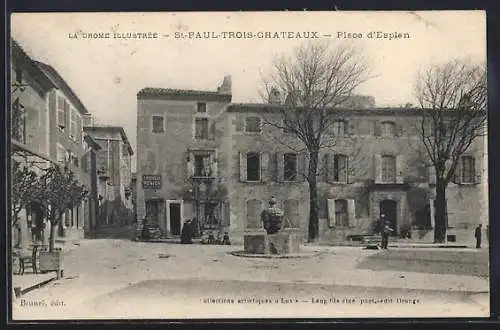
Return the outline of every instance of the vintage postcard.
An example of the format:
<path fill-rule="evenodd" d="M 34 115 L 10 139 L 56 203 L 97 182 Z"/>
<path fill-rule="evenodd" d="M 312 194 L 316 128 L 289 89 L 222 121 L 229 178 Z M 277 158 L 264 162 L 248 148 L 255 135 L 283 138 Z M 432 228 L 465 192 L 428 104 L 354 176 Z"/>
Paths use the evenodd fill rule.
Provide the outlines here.
<path fill-rule="evenodd" d="M 282 12 L 14 13 L 11 17 L 10 69 L 11 155 L 11 283 L 13 320 L 166 319 L 412 317 L 489 317 L 489 237 L 487 148 L 486 15 L 484 11 L 361 12 Z"/>

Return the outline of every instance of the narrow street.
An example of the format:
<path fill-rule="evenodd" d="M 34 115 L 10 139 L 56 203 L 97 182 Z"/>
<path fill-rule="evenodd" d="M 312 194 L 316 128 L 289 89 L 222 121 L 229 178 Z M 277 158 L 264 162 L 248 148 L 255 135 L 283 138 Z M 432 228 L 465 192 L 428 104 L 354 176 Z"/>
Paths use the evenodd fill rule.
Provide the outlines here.
<path fill-rule="evenodd" d="M 228 252 L 241 250 L 242 246 L 187 245 L 104 240 L 86 240 L 65 258 L 65 278 L 29 293 L 13 304 L 13 319 L 159 318 L 275 317 L 282 316 L 310 317 L 415 316 L 469 316 L 488 313 L 488 279 L 477 272 L 487 274 L 487 251 L 477 251 L 473 249 L 434 249 L 395 249 L 387 251 L 364 250 L 360 248 L 304 246 L 303 250 L 318 251 L 320 255 L 298 259 L 270 259 L 244 258 L 233 256 Z M 419 271 L 404 271 L 404 263 L 421 265 Z M 470 268 L 475 268 L 476 276 L 471 276 Z"/>

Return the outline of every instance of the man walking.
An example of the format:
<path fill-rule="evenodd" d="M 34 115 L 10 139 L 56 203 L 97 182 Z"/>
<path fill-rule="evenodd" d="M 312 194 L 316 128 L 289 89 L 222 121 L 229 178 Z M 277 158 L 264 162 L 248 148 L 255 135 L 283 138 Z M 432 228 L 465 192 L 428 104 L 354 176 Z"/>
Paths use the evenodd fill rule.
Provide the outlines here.
<path fill-rule="evenodd" d="M 480 224 L 476 227 L 475 232 L 476 244 L 476 248 L 481 248 L 482 232 L 482 224 Z"/>

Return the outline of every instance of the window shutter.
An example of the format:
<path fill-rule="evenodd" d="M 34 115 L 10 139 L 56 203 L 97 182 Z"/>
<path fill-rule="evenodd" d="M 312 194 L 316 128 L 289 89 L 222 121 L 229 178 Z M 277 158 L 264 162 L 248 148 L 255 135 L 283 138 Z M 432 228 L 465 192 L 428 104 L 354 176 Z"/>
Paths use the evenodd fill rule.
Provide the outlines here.
<path fill-rule="evenodd" d="M 211 164 L 212 176 L 214 177 L 218 177 L 218 158 L 217 151 L 214 152 L 214 153 L 210 155 L 211 159 Z"/>
<path fill-rule="evenodd" d="M 428 178 L 429 184 L 436 184 L 436 173 L 434 165 L 431 165 L 427 167 L 428 173 Z"/>
<path fill-rule="evenodd" d="M 70 107 L 69 103 L 65 100 L 64 101 L 64 123 L 66 128 L 68 128 L 68 133 L 71 134 L 71 130 L 70 123 L 71 118 L 70 115 L 71 115 L 70 111 Z"/>
<path fill-rule="evenodd" d="M 349 227 L 354 225 L 355 223 L 355 200 L 353 199 L 347 199 L 347 203 L 348 221 L 348 225 Z"/>
<path fill-rule="evenodd" d="M 284 180 L 284 153 L 280 152 L 279 151 L 276 155 L 277 161 L 277 181 L 279 182 L 283 182 Z"/>
<path fill-rule="evenodd" d="M 326 181 L 328 182 L 332 182 L 334 178 L 334 170 L 335 172 L 334 163 L 334 155 L 332 154 L 327 154 L 325 155 L 326 159 Z"/>
<path fill-rule="evenodd" d="M 483 168 L 482 156 L 479 156 L 474 158 L 474 163 L 475 179 L 474 183 L 481 183 L 482 178 Z"/>
<path fill-rule="evenodd" d="M 333 199 L 329 199 L 327 200 L 328 206 L 328 226 L 331 228 L 335 227 L 336 222 L 335 215 L 335 200 Z"/>
<path fill-rule="evenodd" d="M 404 183 L 405 165 L 404 161 L 404 157 L 405 156 L 399 155 L 397 156 L 396 157 L 396 183 L 400 184 Z"/>
<path fill-rule="evenodd" d="M 376 184 L 378 184 L 382 183 L 382 156 L 378 154 L 375 154 L 374 157 L 374 180 Z"/>
<path fill-rule="evenodd" d="M 354 170 L 350 163 L 350 157 L 346 155 L 346 183 L 350 184 L 353 183 L 354 177 Z"/>
<path fill-rule="evenodd" d="M 193 155 L 188 155 L 187 162 L 187 173 L 189 179 L 191 177 L 195 175 L 194 171 L 194 160 L 192 156 Z"/>
<path fill-rule="evenodd" d="M 298 175 L 298 181 L 302 182 L 306 181 L 306 178 L 308 174 L 309 166 L 309 161 L 308 154 L 304 152 L 299 154 L 299 158 Z"/>
<path fill-rule="evenodd" d="M 462 158 L 460 157 L 457 162 L 453 176 L 452 181 L 452 182 L 456 184 L 460 184 L 462 181 Z M 451 164 L 451 161 L 447 161 L 446 164 L 447 164 L 446 168 L 448 169 Z"/>
<path fill-rule="evenodd" d="M 214 140 L 216 137 L 216 124 L 215 120 L 211 120 L 209 124 L 210 125 L 209 130 L 209 135 L 210 139 Z"/>
<path fill-rule="evenodd" d="M 261 152 L 260 155 L 260 160 L 261 164 L 260 165 L 261 175 L 261 180 L 262 182 L 266 182 L 270 180 L 269 158 L 269 154 L 264 152 Z"/>
<path fill-rule="evenodd" d="M 239 161 L 240 173 L 240 181 L 242 182 L 246 182 L 247 180 L 247 164 L 246 153 L 242 152 L 240 152 L 239 155 L 240 163 Z"/>
<path fill-rule="evenodd" d="M 76 134 L 75 138 L 78 143 L 81 143 L 82 139 L 82 120 L 81 118 L 77 113 L 76 118 Z"/>
<path fill-rule="evenodd" d="M 244 117 L 238 114 L 235 114 L 235 116 L 233 119 L 233 123 L 235 132 L 243 132 L 244 130 Z"/>
<path fill-rule="evenodd" d="M 381 130 L 380 123 L 377 121 L 373 121 L 373 130 L 374 136 L 380 136 L 381 134 Z"/>

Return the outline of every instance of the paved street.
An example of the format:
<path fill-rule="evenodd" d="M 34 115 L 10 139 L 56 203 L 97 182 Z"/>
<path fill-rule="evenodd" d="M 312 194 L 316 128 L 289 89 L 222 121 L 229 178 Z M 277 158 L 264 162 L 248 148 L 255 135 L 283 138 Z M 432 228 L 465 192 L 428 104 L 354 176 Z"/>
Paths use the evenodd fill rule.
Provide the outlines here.
<path fill-rule="evenodd" d="M 230 255 L 230 251 L 241 250 L 242 246 L 218 246 L 147 243 L 122 240 L 86 240 L 65 259 L 65 279 L 29 293 L 14 303 L 14 319 L 118 318 L 261 317 L 294 316 L 298 317 L 389 316 L 479 316 L 488 314 L 487 250 L 469 249 L 418 249 L 364 250 L 360 248 L 305 246 L 303 250 L 320 252 L 318 256 L 300 259 L 267 259 L 243 258 Z"/>

